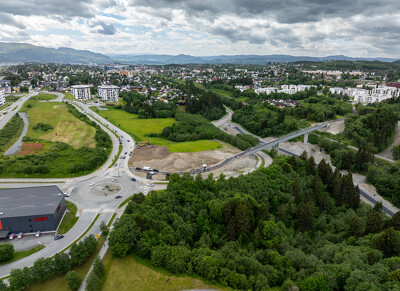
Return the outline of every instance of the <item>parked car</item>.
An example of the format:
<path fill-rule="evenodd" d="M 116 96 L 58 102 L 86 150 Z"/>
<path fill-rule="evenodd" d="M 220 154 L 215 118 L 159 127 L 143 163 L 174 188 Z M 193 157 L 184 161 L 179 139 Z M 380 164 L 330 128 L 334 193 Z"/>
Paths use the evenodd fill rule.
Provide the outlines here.
<path fill-rule="evenodd" d="M 153 184 L 146 184 L 147 186 L 152 187 L 155 185 Z"/>
<path fill-rule="evenodd" d="M 95 184 L 96 183 L 93 182 L 89 183 L 89 187 L 93 187 Z"/>
<path fill-rule="evenodd" d="M 127 140 L 127 142 L 130 142 L 130 140 Z"/>
<path fill-rule="evenodd" d="M 142 169 L 140 167 L 136 167 L 136 170 L 141 171 Z"/>
<path fill-rule="evenodd" d="M 15 238 L 16 234 L 15 233 L 12 233 L 9 235 L 9 239 L 12 240 Z"/>
<path fill-rule="evenodd" d="M 153 169 L 154 172 L 159 172 L 159 170 L 157 169 Z"/>
<path fill-rule="evenodd" d="M 125 155 L 127 155 L 127 152 L 125 152 Z"/>
<path fill-rule="evenodd" d="M 136 179 L 135 178 L 131 178 L 131 181 L 136 182 Z"/>
<path fill-rule="evenodd" d="M 37 231 L 35 234 L 36 237 L 40 237 L 41 235 L 41 231 Z"/>
<path fill-rule="evenodd" d="M 22 239 L 24 235 L 23 231 L 22 233 L 21 231 L 19 234 L 18 232 L 18 236 L 17 234 L 18 239 Z"/>
<path fill-rule="evenodd" d="M 58 240 L 63 238 L 65 236 L 61 234 L 58 235 L 57 234 L 54 238 L 54 240 Z"/>
<path fill-rule="evenodd" d="M 122 198 L 122 196 L 120 195 L 116 195 L 115 198 L 116 199 Z"/>
<path fill-rule="evenodd" d="M 123 159 L 125 159 L 125 156 L 123 156 Z"/>
<path fill-rule="evenodd" d="M 64 193 L 64 197 L 70 197 L 70 194 L 69 193 L 65 193 L 64 191 L 63 195 Z"/>
<path fill-rule="evenodd" d="M 114 183 L 118 183 L 118 180 L 116 179 L 112 179 L 113 184 Z"/>

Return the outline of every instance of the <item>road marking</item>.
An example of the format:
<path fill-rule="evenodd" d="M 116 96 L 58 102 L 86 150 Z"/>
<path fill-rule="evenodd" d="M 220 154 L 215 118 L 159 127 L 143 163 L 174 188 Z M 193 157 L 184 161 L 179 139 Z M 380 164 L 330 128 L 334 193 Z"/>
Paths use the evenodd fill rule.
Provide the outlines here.
<path fill-rule="evenodd" d="M 98 209 L 85 209 L 81 212 L 88 213 L 96 213 L 100 211 L 100 208 L 96 208 Z"/>

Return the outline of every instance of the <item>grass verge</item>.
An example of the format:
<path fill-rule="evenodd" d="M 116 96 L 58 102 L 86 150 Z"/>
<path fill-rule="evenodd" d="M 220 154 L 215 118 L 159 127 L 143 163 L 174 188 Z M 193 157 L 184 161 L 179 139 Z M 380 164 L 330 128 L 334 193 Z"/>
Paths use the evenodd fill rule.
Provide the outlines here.
<path fill-rule="evenodd" d="M 133 196 L 131 196 L 127 198 L 122 202 L 121 203 L 118 207 L 118 209 L 119 209 L 129 202 L 129 200 L 130 202 Z"/>
<path fill-rule="evenodd" d="M 41 93 L 40 94 L 33 96 L 29 99 L 34 100 L 43 101 L 48 100 L 53 100 L 57 98 L 57 96 L 55 94 Z"/>
<path fill-rule="evenodd" d="M 43 245 L 38 245 L 31 249 L 26 251 L 21 251 L 15 252 L 13 257 L 11 260 L 4 262 L 0 263 L 0 265 L 3 265 L 8 264 L 14 262 L 31 255 L 45 248 L 45 246 Z"/>
<path fill-rule="evenodd" d="M 76 215 L 77 211 L 77 207 L 72 202 L 66 201 L 65 200 L 66 204 L 67 211 L 58 229 L 57 233 L 64 234 L 68 232 L 75 224 L 77 222 L 78 218 Z"/>
<path fill-rule="evenodd" d="M 120 143 L 119 148 L 119 150 L 117 154 L 114 158 L 113 161 L 109 167 L 110 168 L 112 168 L 116 163 L 117 162 L 120 155 L 122 151 L 123 147 Z"/>

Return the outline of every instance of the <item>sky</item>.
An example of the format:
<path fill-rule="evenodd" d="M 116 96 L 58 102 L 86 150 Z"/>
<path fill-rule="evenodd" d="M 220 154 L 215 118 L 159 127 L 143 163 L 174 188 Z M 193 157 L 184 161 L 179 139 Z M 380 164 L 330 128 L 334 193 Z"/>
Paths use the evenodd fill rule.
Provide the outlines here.
<path fill-rule="evenodd" d="M 400 0 L 192 0 L 6 0 L 0 0 L 0 42 L 17 42 L 55 48 L 62 47 L 70 47 L 76 49 L 84 49 L 105 54 L 188 54 L 198 56 L 248 54 L 266 55 L 271 54 L 282 54 L 315 56 L 344 55 L 355 57 L 400 57 Z"/>

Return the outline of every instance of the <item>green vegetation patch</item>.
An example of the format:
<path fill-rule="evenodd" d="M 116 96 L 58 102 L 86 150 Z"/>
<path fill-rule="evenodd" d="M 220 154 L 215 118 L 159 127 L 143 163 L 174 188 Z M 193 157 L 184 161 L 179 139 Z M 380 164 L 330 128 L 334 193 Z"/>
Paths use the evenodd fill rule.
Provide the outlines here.
<path fill-rule="evenodd" d="M 42 101 L 49 100 L 53 100 L 57 98 L 58 97 L 54 94 L 44 93 L 40 93 L 40 94 L 33 96 L 29 99 L 33 100 Z"/>
<path fill-rule="evenodd" d="M 77 222 L 79 217 L 76 216 L 77 210 L 77 209 L 76 205 L 69 201 L 65 201 L 66 203 L 66 208 L 67 212 L 66 212 L 62 221 L 58 229 L 57 233 L 64 234 L 68 232 L 76 223 Z"/>
<path fill-rule="evenodd" d="M 94 148 L 96 144 L 94 136 L 95 138 L 96 129 L 88 124 L 80 120 L 68 111 L 68 107 L 65 103 L 45 102 L 30 102 L 30 107 L 26 109 L 29 116 L 29 123 L 30 123 L 27 136 L 34 139 L 42 139 L 54 142 L 57 141 L 68 143 L 75 149 L 85 146 Z M 48 130 L 38 130 L 38 124 L 45 124 L 47 129 Z"/>
<path fill-rule="evenodd" d="M 139 258 L 128 257 L 123 259 L 117 258 L 113 258 L 109 255 L 105 259 L 105 264 L 110 266 L 107 271 L 107 278 L 104 284 L 103 290 L 135 290 L 139 291 L 144 290 L 186 290 L 203 289 L 222 290 L 211 285 L 206 284 L 203 280 L 187 276 L 175 276 L 169 273 L 153 267 L 149 267 L 149 265 L 143 265 L 144 261 Z"/>
<path fill-rule="evenodd" d="M 177 143 L 171 144 L 168 148 L 170 152 L 196 152 L 210 150 L 214 150 L 222 148 L 223 145 L 220 142 L 211 140 L 199 140 L 197 141 L 192 141 Z"/>
<path fill-rule="evenodd" d="M 22 119 L 16 114 L 11 119 L 0 131 L 0 152 L 4 152 L 5 151 L 19 138 L 24 126 L 24 123 Z"/>

